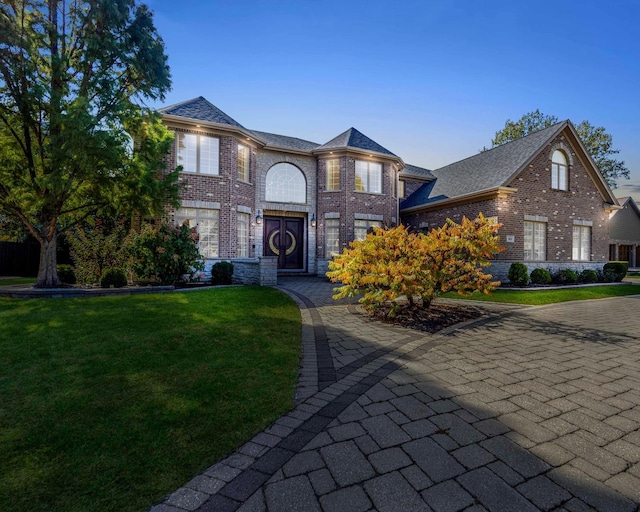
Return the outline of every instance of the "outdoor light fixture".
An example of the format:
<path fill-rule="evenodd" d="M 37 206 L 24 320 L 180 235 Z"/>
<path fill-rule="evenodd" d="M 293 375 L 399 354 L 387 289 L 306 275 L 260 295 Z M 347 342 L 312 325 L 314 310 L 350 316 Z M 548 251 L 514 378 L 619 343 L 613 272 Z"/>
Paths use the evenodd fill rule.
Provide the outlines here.
<path fill-rule="evenodd" d="M 311 221 L 311 227 L 315 228 L 317 226 L 317 222 L 316 219 L 315 214 L 312 214 Z"/>
<path fill-rule="evenodd" d="M 260 213 L 260 211 L 259 210 L 255 220 L 258 225 L 262 224 L 262 221 L 263 219 Z"/>

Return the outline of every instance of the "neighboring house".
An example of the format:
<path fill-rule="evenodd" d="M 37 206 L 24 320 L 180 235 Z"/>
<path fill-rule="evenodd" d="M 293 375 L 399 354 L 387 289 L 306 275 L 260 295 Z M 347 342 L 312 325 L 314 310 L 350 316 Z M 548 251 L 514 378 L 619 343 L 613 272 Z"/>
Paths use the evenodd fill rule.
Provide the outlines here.
<path fill-rule="evenodd" d="M 610 230 L 610 236 L 609 259 L 612 261 L 628 261 L 630 267 L 640 267 L 640 208 L 631 197 L 618 198 L 621 209 L 615 211 L 610 214 L 609 224 Z"/>
<path fill-rule="evenodd" d="M 324 144 L 248 129 L 201 97 L 160 109 L 165 124 L 176 133 L 174 146 L 168 158 L 168 168 L 182 167 L 179 180 L 183 186 L 181 208 L 168 212 L 172 220 L 198 226 L 201 253 L 205 256 L 209 268 L 217 260 L 233 260 L 238 281 L 268 283 L 275 282 L 276 271 L 324 275 L 332 255 L 339 252 L 353 240 L 363 238 L 372 226 L 393 226 L 401 221 L 418 229 L 442 225 L 447 217 L 458 220 L 464 215 L 475 217 L 480 211 L 504 225 L 499 232 L 507 249 L 491 271 L 503 280 L 511 261 L 524 261 L 531 266 L 584 268 L 599 266 L 607 261 L 609 246 L 608 213 L 617 207 L 616 200 L 582 145 L 571 123 L 567 121 L 435 171 L 405 164 L 401 158 L 352 127 Z"/>
<path fill-rule="evenodd" d="M 531 269 L 541 267 L 553 270 L 564 268 L 580 269 L 601 267 L 609 258 L 609 214 L 619 207 L 615 198 L 578 136 L 570 121 L 563 121 L 543 130 L 431 172 L 434 177 L 401 203 L 400 210 L 402 221 L 416 229 L 425 229 L 443 224 L 448 217 L 459 222 L 463 215 L 472 218 L 480 212 L 502 224 L 499 233 L 506 250 L 498 255 L 490 272 L 505 281 L 510 264 L 516 261 L 523 262 Z"/>

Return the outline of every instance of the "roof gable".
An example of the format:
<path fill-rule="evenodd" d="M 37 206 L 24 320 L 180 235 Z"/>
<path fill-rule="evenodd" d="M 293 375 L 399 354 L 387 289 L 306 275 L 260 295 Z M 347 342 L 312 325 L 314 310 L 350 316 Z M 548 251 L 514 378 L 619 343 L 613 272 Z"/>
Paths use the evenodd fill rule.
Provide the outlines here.
<path fill-rule="evenodd" d="M 353 148 L 397 157 L 397 156 L 353 127 L 315 149 L 321 150 L 328 149 L 342 149 Z"/>
<path fill-rule="evenodd" d="M 496 147 L 468 158 L 433 171 L 431 172 L 437 179 L 432 194 L 450 197 L 455 197 L 507 185 L 511 178 L 516 174 L 552 139 L 567 126 L 568 121 L 563 121 L 552 126 L 516 140 Z"/>
<path fill-rule="evenodd" d="M 232 126 L 245 129 L 242 125 L 229 116 L 200 95 L 199 97 L 179 103 L 158 109 L 158 112 L 184 118 Z"/>

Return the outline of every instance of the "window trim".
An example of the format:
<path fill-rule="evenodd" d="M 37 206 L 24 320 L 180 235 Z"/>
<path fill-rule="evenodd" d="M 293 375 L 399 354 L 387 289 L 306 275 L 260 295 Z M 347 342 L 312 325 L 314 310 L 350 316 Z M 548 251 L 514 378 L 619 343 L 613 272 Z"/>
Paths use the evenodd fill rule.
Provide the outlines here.
<path fill-rule="evenodd" d="M 182 172 L 193 174 L 199 174 L 205 176 L 220 176 L 220 141 L 219 137 L 204 134 L 183 132 L 177 132 L 175 137 L 176 149 L 176 165 L 182 165 L 183 167 Z M 185 165 L 180 162 L 181 141 L 185 137 L 190 137 L 188 136 L 195 137 L 196 141 L 195 154 L 195 170 L 187 169 Z M 213 172 L 202 172 L 202 139 L 208 139 L 214 146 L 214 151 L 210 152 L 216 157 L 208 164 L 213 164 L 214 168 Z"/>
<path fill-rule="evenodd" d="M 384 167 L 381 162 L 377 162 L 362 160 L 356 160 L 355 163 L 354 186 L 354 191 L 357 192 L 372 194 L 383 194 L 384 190 L 383 185 Z M 379 191 L 371 191 L 372 175 L 372 166 L 376 166 L 379 170 Z M 358 166 L 366 165 L 366 171 L 365 179 L 360 178 L 363 182 L 363 189 L 358 189 Z"/>
<path fill-rule="evenodd" d="M 547 222 L 534 220 L 525 220 L 523 226 L 523 261 L 547 261 Z M 544 226 L 544 236 L 542 237 L 543 247 L 537 247 L 536 240 L 536 228 L 540 228 L 540 226 Z M 532 236 L 530 243 L 531 247 L 530 251 L 531 253 L 531 257 L 527 258 L 527 225 L 530 224 L 532 228 L 531 236 Z M 536 258 L 536 252 L 541 253 L 542 258 Z"/>
<path fill-rule="evenodd" d="M 566 154 L 561 149 L 555 149 L 552 154 L 551 173 L 551 189 L 561 191 L 569 191 L 569 161 Z M 555 160 L 556 154 L 561 155 L 564 161 L 563 163 Z M 563 184 L 561 180 L 564 176 L 564 187 L 562 187 Z"/>
<path fill-rule="evenodd" d="M 251 161 L 250 151 L 249 147 L 242 144 L 238 143 L 237 158 L 237 176 L 238 180 L 243 182 L 250 183 L 250 159 Z M 242 159 L 241 155 L 245 155 Z"/>
<path fill-rule="evenodd" d="M 588 224 L 580 224 L 574 223 L 572 234 L 572 261 L 591 261 L 592 233 L 592 226 Z M 586 259 L 581 258 L 585 249 L 587 250 Z M 576 230 L 578 233 L 578 243 L 576 246 Z M 587 235 L 586 240 L 583 234 L 585 231 Z M 587 246 L 582 242 L 588 242 Z"/>
<path fill-rule="evenodd" d="M 325 218 L 325 224 L 324 226 L 325 230 L 324 234 L 325 240 L 325 257 L 330 258 L 336 254 L 340 254 L 340 218 Z M 331 229 L 337 230 L 337 236 L 334 240 L 336 242 L 334 246 L 336 250 L 334 252 L 329 246 L 329 239 L 328 235 L 329 229 L 331 223 Z"/>
<path fill-rule="evenodd" d="M 326 161 L 325 169 L 326 167 L 326 191 L 341 191 L 340 181 L 341 177 L 340 166 L 340 159 L 330 159 Z M 337 177 L 333 174 L 337 174 Z"/>
<path fill-rule="evenodd" d="M 189 221 L 189 227 L 196 227 L 199 235 L 201 234 L 198 228 L 203 220 L 215 220 L 215 238 L 213 241 L 213 254 L 209 255 L 205 255 L 201 248 L 202 239 L 199 240 L 198 244 L 198 248 L 202 256 L 206 259 L 216 258 L 220 257 L 220 210 L 213 208 L 204 208 L 189 206 L 184 206 L 177 209 L 174 214 L 174 220 L 179 225 L 183 224 L 185 221 Z M 195 218 L 191 215 L 186 215 L 185 210 L 195 210 Z M 210 212 L 210 215 L 202 214 L 199 212 Z"/>

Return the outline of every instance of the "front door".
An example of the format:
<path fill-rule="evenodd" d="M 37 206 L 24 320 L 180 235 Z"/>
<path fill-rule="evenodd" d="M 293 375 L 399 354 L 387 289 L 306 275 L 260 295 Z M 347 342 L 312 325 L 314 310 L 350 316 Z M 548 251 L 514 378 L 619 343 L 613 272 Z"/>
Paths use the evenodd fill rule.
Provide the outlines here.
<path fill-rule="evenodd" d="M 303 269 L 303 252 L 304 218 L 272 217 L 265 217 L 264 243 L 265 251 L 265 256 L 274 256 L 278 258 L 278 269 Z"/>

